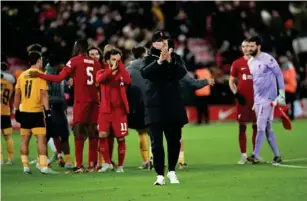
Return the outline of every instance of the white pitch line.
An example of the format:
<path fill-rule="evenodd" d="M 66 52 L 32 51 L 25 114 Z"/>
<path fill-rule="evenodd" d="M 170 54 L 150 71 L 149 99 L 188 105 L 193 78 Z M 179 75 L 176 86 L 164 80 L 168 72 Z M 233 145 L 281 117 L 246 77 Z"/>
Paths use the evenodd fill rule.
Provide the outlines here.
<path fill-rule="evenodd" d="M 278 165 L 274 165 L 277 167 L 281 167 L 294 168 L 303 169 L 307 169 L 307 166 L 303 166 L 291 165 L 280 164 Z"/>
<path fill-rule="evenodd" d="M 295 159 L 283 160 L 283 162 L 288 162 L 299 161 L 303 161 L 307 160 L 307 158 L 299 158 Z"/>

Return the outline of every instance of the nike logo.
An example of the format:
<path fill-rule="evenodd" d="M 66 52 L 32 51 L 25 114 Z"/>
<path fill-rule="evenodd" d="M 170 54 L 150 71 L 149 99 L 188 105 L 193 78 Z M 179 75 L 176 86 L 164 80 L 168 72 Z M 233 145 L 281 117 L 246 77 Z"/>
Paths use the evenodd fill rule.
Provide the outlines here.
<path fill-rule="evenodd" d="M 227 111 L 219 110 L 218 114 L 218 118 L 221 120 L 224 120 L 234 112 L 235 108 L 230 108 L 232 109 L 225 110 Z"/>
<path fill-rule="evenodd" d="M 245 68 L 241 68 L 241 70 L 247 69 Z"/>

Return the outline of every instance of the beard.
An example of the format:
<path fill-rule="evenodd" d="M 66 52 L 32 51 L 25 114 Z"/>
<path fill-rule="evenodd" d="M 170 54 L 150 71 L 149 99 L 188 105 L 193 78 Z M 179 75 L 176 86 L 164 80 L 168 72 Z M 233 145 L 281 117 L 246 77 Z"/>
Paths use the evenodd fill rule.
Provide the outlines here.
<path fill-rule="evenodd" d="M 249 53 L 249 55 L 253 56 L 253 57 L 257 55 L 258 51 L 258 49 L 254 49 L 256 50 L 251 50 Z"/>

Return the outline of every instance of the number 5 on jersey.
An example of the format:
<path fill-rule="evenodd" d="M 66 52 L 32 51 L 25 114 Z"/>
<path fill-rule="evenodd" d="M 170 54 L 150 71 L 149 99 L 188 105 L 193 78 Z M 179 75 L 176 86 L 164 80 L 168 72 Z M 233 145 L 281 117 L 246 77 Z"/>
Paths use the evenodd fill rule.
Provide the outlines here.
<path fill-rule="evenodd" d="M 94 68 L 89 66 L 87 67 L 86 68 L 86 73 L 88 77 L 87 81 L 87 85 L 93 85 L 94 83 L 94 78 L 93 74 Z"/>

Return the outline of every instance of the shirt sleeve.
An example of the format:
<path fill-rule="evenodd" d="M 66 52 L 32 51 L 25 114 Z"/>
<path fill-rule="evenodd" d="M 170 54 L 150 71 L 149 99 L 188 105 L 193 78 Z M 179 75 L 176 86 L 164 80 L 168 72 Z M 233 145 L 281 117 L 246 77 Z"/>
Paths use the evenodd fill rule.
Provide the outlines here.
<path fill-rule="evenodd" d="M 267 67 L 271 69 L 274 75 L 276 76 L 279 89 L 283 89 L 285 88 L 284 81 L 283 77 L 282 72 L 279 65 L 275 59 L 271 56 L 269 56 L 268 60 Z"/>
<path fill-rule="evenodd" d="M 238 72 L 236 67 L 235 62 L 233 62 L 231 68 L 231 70 L 230 75 L 236 78 L 238 77 Z"/>
<path fill-rule="evenodd" d="M 48 85 L 46 81 L 42 79 L 40 79 L 40 89 L 44 90 L 48 90 Z"/>

